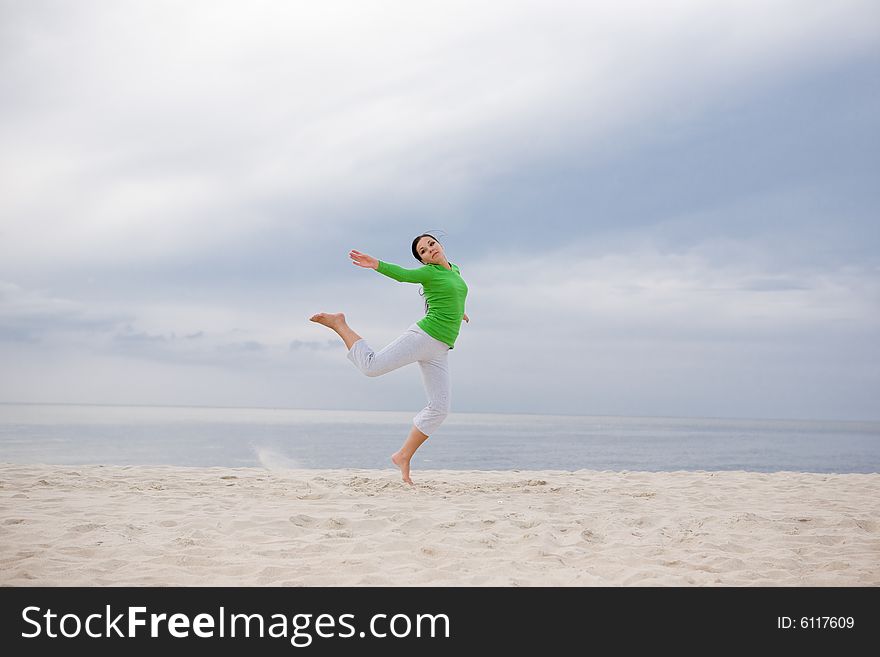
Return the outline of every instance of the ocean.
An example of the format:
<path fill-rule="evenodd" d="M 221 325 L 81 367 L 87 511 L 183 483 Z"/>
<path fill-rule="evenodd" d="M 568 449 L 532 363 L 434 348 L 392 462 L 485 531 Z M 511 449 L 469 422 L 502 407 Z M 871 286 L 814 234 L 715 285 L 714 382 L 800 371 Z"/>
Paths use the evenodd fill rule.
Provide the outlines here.
<path fill-rule="evenodd" d="M 573 416 L 454 413 L 417 453 L 412 466 L 417 469 L 492 470 L 601 470 L 620 471 L 739 470 L 763 472 L 880 473 L 880 422 Z M 390 469 L 389 456 L 400 447 L 409 430 L 414 413 L 396 412 L 233 408 L 0 404 L 0 463 L 156 465 L 290 468 L 339 468 Z"/>

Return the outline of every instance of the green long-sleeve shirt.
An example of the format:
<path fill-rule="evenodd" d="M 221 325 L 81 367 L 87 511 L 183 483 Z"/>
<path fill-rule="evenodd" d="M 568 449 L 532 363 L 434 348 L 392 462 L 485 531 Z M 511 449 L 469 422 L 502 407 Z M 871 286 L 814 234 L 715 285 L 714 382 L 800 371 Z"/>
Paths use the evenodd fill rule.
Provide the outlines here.
<path fill-rule="evenodd" d="M 441 265 L 431 264 L 415 269 L 408 269 L 379 260 L 377 271 L 382 274 L 400 282 L 419 283 L 423 286 L 428 308 L 426 316 L 417 322 L 418 326 L 431 336 L 447 344 L 452 348 L 459 333 L 465 309 L 465 301 L 468 288 L 460 273 L 457 265 L 450 263 L 452 268 L 450 271 Z"/>

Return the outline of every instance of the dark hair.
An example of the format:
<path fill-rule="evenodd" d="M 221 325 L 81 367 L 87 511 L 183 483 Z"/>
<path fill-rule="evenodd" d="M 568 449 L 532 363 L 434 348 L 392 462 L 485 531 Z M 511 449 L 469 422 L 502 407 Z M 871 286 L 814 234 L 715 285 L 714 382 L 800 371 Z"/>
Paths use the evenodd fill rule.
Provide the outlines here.
<path fill-rule="evenodd" d="M 412 245 L 412 252 L 417 261 L 424 265 L 423 261 L 420 257 L 417 252 L 417 245 L 420 240 L 425 237 L 429 237 L 439 243 L 436 237 L 428 233 L 425 233 L 418 236 L 413 240 Z M 427 314 L 429 309 L 429 305 L 426 299 L 425 301 L 425 313 Z M 424 289 L 422 286 L 419 293 L 422 296 L 424 296 Z"/>
<path fill-rule="evenodd" d="M 418 236 L 413 240 L 412 245 L 412 252 L 417 261 L 423 264 L 425 263 L 423 261 L 417 252 L 417 245 L 419 241 L 424 237 L 429 237 L 439 243 L 436 237 L 428 233 L 425 233 Z"/>

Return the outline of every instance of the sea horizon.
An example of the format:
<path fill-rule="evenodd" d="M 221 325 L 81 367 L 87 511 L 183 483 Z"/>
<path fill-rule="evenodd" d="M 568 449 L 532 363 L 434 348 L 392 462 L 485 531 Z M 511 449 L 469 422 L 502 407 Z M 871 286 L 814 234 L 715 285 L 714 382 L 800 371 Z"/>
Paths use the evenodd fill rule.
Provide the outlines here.
<path fill-rule="evenodd" d="M 487 415 L 575 418 L 620 418 L 674 420 L 699 420 L 781 422 L 797 422 L 851 424 L 876 424 L 880 427 L 880 417 L 874 418 L 801 417 L 789 416 L 758 416 L 738 415 L 664 414 L 576 413 L 525 411 L 500 411 L 492 410 L 470 411 L 460 411 L 454 410 L 449 417 L 464 415 L 472 416 Z M 43 406 L 52 407 L 61 406 L 86 407 L 131 408 L 205 409 L 212 410 L 236 410 L 316 412 L 363 413 L 408 413 L 415 415 L 413 410 L 342 408 L 309 408 L 275 405 L 260 406 L 252 405 L 171 404 L 167 403 L 127 403 L 93 402 L 21 401 L 0 401 L 0 406 Z"/>
<path fill-rule="evenodd" d="M 826 472 L 880 472 L 880 422 L 861 421 L 575 415 L 454 412 L 418 453 L 412 466 L 424 469 L 501 470 L 720 470 Z M 3 401 L 0 405 L 0 461 L 16 463 L 160 465 L 258 467 L 273 469 L 390 469 L 389 455 L 398 449 L 411 425 L 413 412 L 398 411 L 149 405 L 13 403 Z"/>

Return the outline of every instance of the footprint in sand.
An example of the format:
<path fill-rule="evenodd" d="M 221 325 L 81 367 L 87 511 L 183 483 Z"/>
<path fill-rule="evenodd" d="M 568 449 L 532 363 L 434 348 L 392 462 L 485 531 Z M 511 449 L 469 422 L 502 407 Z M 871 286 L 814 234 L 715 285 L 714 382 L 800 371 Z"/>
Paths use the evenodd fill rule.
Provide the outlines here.
<path fill-rule="evenodd" d="M 602 535 L 596 533 L 589 529 L 586 529 L 582 531 L 581 530 L 580 535 L 582 540 L 587 543 L 592 543 L 603 542 L 604 539 Z"/>
<path fill-rule="evenodd" d="M 542 524 L 540 520 L 535 519 L 531 519 L 523 520 L 512 519 L 511 522 L 514 525 L 519 528 L 526 529 L 530 529 Z"/>
<path fill-rule="evenodd" d="M 310 527 L 314 526 L 318 519 L 304 514 L 299 514 L 290 517 L 289 521 L 298 526 L 303 527 Z"/>
<path fill-rule="evenodd" d="M 342 518 L 337 518 L 331 517 L 323 523 L 323 527 L 331 529 L 336 529 L 344 527 L 348 525 L 348 521 Z"/>
<path fill-rule="evenodd" d="M 861 519 L 855 521 L 856 526 L 857 526 L 862 530 L 869 533 L 877 533 L 878 529 L 878 523 L 870 520 Z"/>

